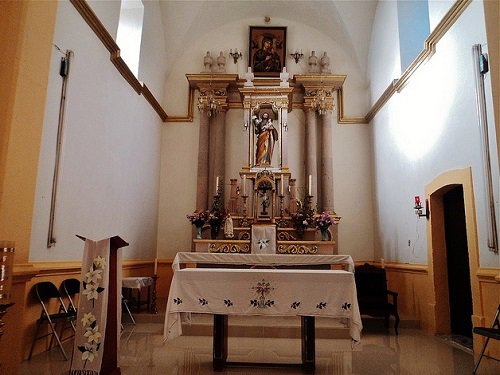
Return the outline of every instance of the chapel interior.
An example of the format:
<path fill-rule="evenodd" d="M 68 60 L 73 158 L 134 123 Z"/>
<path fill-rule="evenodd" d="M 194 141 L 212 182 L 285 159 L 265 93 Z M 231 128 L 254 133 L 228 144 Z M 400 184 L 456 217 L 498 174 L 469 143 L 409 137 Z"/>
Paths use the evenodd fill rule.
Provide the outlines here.
<path fill-rule="evenodd" d="M 500 2 L 493 0 L 346 0 L 296 1 L 70 0 L 52 1 L 0 1 L 1 36 L 0 109 L 0 374 L 67 374 L 79 349 L 90 366 L 102 360 L 102 374 L 254 374 L 424 374 L 500 374 L 498 329 L 488 330 L 500 308 L 500 262 L 498 236 L 500 225 Z M 349 274 L 351 284 L 313 282 L 286 292 L 307 295 L 353 294 L 355 299 L 341 307 L 353 315 L 317 315 L 310 320 L 278 312 L 271 317 L 248 313 L 217 322 L 218 315 L 200 313 L 208 302 L 188 291 L 200 306 L 181 311 L 182 300 L 169 298 L 169 292 L 189 290 L 191 274 L 208 275 L 199 286 L 210 290 L 212 267 L 225 276 L 228 293 L 261 269 L 295 286 L 299 277 Z M 41 318 L 41 287 L 49 281 L 63 294 L 65 324 L 60 344 Z M 102 355 L 73 345 L 79 332 L 86 329 L 85 340 L 100 342 L 86 306 L 95 307 L 101 281 L 110 297 L 97 307 L 107 323 Z M 215 367 L 217 330 L 226 332 L 221 344 L 231 360 L 248 364 L 242 367 Z M 279 301 L 264 298 L 273 287 L 260 285 L 242 289 L 260 291 L 253 307 L 279 309 Z M 181 325 L 182 335 L 167 339 L 169 312 L 190 312 Z M 379 280 L 388 303 L 380 314 L 366 304 Z M 358 306 L 362 327 L 359 340 L 352 330 Z M 363 285 L 362 270 L 369 270 L 368 283 Z M 285 367 L 302 359 L 302 367 Z M 312 323 L 312 362 L 309 336 Z M 188 282 L 175 281 L 182 273 Z"/>

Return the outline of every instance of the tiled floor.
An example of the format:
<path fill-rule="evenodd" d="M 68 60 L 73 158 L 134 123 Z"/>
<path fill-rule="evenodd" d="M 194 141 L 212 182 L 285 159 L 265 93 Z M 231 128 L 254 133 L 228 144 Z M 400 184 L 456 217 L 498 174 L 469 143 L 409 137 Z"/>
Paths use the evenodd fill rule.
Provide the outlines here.
<path fill-rule="evenodd" d="M 316 375 L 345 374 L 375 375 L 394 374 L 450 375 L 471 374 L 473 367 L 473 358 L 471 352 L 452 343 L 451 340 L 427 335 L 418 329 L 401 327 L 399 336 L 395 336 L 393 331 L 388 332 L 372 328 L 363 330 L 362 343 L 351 349 L 349 340 L 320 338 L 316 340 Z M 212 338 L 208 336 L 181 336 L 165 344 L 162 337 L 163 327 L 161 323 L 139 322 L 136 326 L 125 324 L 125 329 L 122 334 L 119 355 L 119 364 L 122 375 L 173 375 L 246 374 L 285 374 L 289 375 L 302 374 L 301 369 L 281 368 L 228 368 L 223 372 L 216 373 L 212 369 Z M 300 339 L 250 337 L 229 338 L 229 360 L 282 363 L 299 363 L 301 359 Z M 58 350 L 54 349 L 49 352 L 37 355 L 22 364 L 21 375 L 53 375 L 66 374 L 69 368 L 69 362 L 64 361 Z M 478 375 L 500 374 L 500 362 L 485 358 L 481 363 Z M 72 344 L 67 342 L 69 353 Z"/>

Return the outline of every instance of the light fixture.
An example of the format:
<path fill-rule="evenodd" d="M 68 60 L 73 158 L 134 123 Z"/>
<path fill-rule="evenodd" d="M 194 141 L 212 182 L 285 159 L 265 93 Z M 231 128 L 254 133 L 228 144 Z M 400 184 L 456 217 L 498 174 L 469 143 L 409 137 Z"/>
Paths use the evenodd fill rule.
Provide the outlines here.
<path fill-rule="evenodd" d="M 311 103 L 312 109 L 316 111 L 320 115 L 325 115 L 328 111 L 332 111 L 335 107 L 333 102 L 332 93 L 331 91 L 328 91 L 320 87 L 315 94 Z"/>
<path fill-rule="evenodd" d="M 430 211 L 429 208 L 429 202 L 427 198 L 425 201 L 425 209 L 422 205 L 419 196 L 415 196 L 415 204 L 414 208 L 415 210 L 415 214 L 419 217 L 426 217 L 428 220 Z"/>
<path fill-rule="evenodd" d="M 236 64 L 238 59 L 242 57 L 242 52 L 235 49 L 234 53 L 233 54 L 232 50 L 231 48 L 229 55 L 233 58 L 234 62 L 234 64 Z"/>
<path fill-rule="evenodd" d="M 299 60 L 303 58 L 303 55 L 302 50 L 297 50 L 289 55 L 295 60 L 296 64 L 300 61 Z"/>
<path fill-rule="evenodd" d="M 198 102 L 197 107 L 200 112 L 205 111 L 208 117 L 215 117 L 221 105 L 220 101 L 216 99 L 216 94 L 214 90 L 210 88 L 211 89 L 205 90 L 201 90 L 198 98 Z"/>

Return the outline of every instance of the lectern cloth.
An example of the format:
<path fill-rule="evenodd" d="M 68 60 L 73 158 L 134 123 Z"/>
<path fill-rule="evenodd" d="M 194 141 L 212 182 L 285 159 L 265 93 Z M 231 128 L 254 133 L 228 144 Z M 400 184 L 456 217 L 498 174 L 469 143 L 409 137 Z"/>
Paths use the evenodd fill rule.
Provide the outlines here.
<path fill-rule="evenodd" d="M 85 240 L 81 279 L 82 281 L 76 324 L 76 328 L 72 359 L 69 375 L 99 375 L 103 358 L 104 343 L 106 328 L 106 319 L 108 307 L 110 238 L 99 241 Z"/>
<path fill-rule="evenodd" d="M 260 315 L 283 316 L 311 316 L 341 318 L 349 324 L 351 338 L 355 341 L 359 341 L 362 327 L 357 299 L 355 282 L 353 273 L 339 270 L 301 270 L 279 269 L 253 269 L 188 268 L 175 271 L 168 297 L 164 330 L 164 340 L 172 339 L 182 334 L 180 312 L 220 314 L 225 315 Z"/>

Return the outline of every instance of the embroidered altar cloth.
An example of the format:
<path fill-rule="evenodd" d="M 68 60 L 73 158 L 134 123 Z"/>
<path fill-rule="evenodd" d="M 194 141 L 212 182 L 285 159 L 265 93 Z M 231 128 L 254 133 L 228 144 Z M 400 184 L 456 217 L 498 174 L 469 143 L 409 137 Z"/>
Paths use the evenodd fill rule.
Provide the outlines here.
<path fill-rule="evenodd" d="M 167 304 L 164 331 L 164 340 L 170 340 L 182 334 L 180 312 L 220 314 L 228 315 L 310 316 L 340 318 L 348 322 L 352 339 L 359 343 L 362 326 L 357 299 L 354 273 L 338 270 L 255 269 L 189 268 L 174 271 Z"/>
<path fill-rule="evenodd" d="M 291 254 L 237 254 L 193 252 L 178 252 L 175 257 L 172 266 L 175 271 L 180 269 L 182 264 L 195 263 L 232 265 L 265 266 L 270 267 L 284 265 L 342 265 L 344 269 L 350 272 L 354 272 L 354 263 L 350 255 L 320 255 L 316 254 L 312 255 L 306 254 L 295 255 Z"/>

